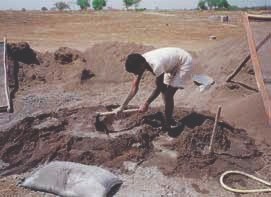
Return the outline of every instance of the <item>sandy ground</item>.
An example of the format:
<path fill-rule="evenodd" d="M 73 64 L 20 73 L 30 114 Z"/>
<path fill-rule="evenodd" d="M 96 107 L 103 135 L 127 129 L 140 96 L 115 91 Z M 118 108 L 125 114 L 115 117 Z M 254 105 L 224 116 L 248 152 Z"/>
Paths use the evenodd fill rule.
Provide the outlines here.
<path fill-rule="evenodd" d="M 197 50 L 202 49 L 213 42 L 208 42 L 208 37 L 213 34 L 219 39 L 240 35 L 243 30 L 240 26 L 239 12 L 228 13 L 226 12 L 220 14 L 230 14 L 232 18 L 231 24 L 223 24 L 210 22 L 207 17 L 215 13 L 203 12 L 187 12 L 161 13 L 155 14 L 147 12 L 87 12 L 83 13 L 77 12 L 65 12 L 61 13 L 57 12 L 0 12 L 0 21 L 2 25 L 0 28 L 0 36 L 7 36 L 10 41 L 26 41 L 30 43 L 32 47 L 38 50 L 54 50 L 61 46 L 66 46 L 83 50 L 94 44 L 105 41 L 110 41 L 133 42 L 146 45 L 159 46 L 181 46 L 186 49 Z"/>
<path fill-rule="evenodd" d="M 244 129 L 249 138 L 253 139 L 258 150 L 264 154 L 261 158 L 264 162 L 265 167 L 258 171 L 257 175 L 268 180 L 271 171 L 269 153 L 271 144 L 270 129 L 267 124 L 262 102 L 255 82 L 254 75 L 249 74 L 252 67 L 250 62 L 235 79 L 235 83 L 226 84 L 225 79 L 248 53 L 246 40 L 241 22 L 241 13 L 237 12 L 164 12 L 160 13 L 152 12 L 62 12 L 8 12 L 0 12 L 0 36 L 7 35 L 9 42 L 27 41 L 33 49 L 43 52 L 49 51 L 53 53 L 42 53 L 43 62 L 40 66 L 33 64 L 19 64 L 19 88 L 14 97 L 14 114 L 0 114 L 1 131 L 13 131 L 24 132 L 32 127 L 19 127 L 26 118 L 33 117 L 42 122 L 35 122 L 35 125 L 44 127 L 43 114 L 56 112 L 55 118 L 59 118 L 59 109 L 69 109 L 81 110 L 82 106 L 91 108 L 99 105 L 103 106 L 120 103 L 129 90 L 131 77 L 123 72 L 122 64 L 126 55 L 132 52 L 143 52 L 152 48 L 167 46 L 175 46 L 184 48 L 192 52 L 198 63 L 195 73 L 203 73 L 213 77 L 216 82 L 208 91 L 200 93 L 198 87 L 193 84 L 188 85 L 183 91 L 179 91 L 175 98 L 175 105 L 201 112 L 206 111 L 214 114 L 218 105 L 222 105 L 222 119 L 236 128 Z M 125 181 L 117 196 L 157 196 L 237 196 L 223 190 L 218 183 L 218 177 L 189 178 L 185 176 L 167 176 L 154 164 L 150 165 L 144 164 L 128 173 L 116 172 Z M 32 192 L 17 187 L 16 182 L 22 175 L 6 176 L 0 182 L 0 196 L 4 194 L 30 196 L 48 196 L 45 194 Z M 87 62 L 81 60 L 74 60 L 71 64 L 63 65 L 53 61 L 55 50 L 62 46 L 66 46 L 80 50 Z M 63 114 L 63 118 L 71 122 L 67 130 L 76 131 L 81 129 L 82 133 L 76 133 L 76 137 L 90 137 L 84 132 L 88 125 L 92 128 L 87 119 L 81 122 L 72 119 L 74 112 L 68 112 Z M 131 104 L 138 105 L 142 103 L 148 95 L 152 87 L 152 77 L 147 75 L 144 79 L 140 92 Z M 81 84 L 79 79 L 83 68 L 89 69 L 95 73 L 95 77 Z M 230 22 L 225 24 L 208 20 L 209 15 L 230 15 Z M 151 107 L 159 107 L 163 106 L 162 98 L 158 98 Z M 78 113 L 78 117 L 90 114 L 83 109 L 82 113 Z M 209 40 L 210 35 L 218 36 L 216 40 Z M 256 194 L 247 196 L 268 196 L 268 194 Z M 13 160 L 12 154 L 8 154 L 8 159 Z M 19 158 L 22 154 L 17 152 Z M 17 123 L 19 129 L 15 129 Z M 166 135 L 163 139 L 169 139 Z M 171 150 L 167 155 L 171 155 Z M 4 146 L 7 150 L 8 146 Z M 166 165 L 170 166 L 170 162 Z"/>

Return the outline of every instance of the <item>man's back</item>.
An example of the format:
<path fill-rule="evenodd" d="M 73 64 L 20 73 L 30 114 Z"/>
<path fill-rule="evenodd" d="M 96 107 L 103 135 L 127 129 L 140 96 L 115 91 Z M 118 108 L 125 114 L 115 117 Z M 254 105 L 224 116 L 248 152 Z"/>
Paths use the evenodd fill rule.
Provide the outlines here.
<path fill-rule="evenodd" d="M 156 76 L 160 76 L 163 73 L 170 73 L 177 67 L 186 64 L 190 61 L 191 63 L 192 59 L 192 58 L 190 54 L 186 51 L 180 48 L 168 47 L 166 48 L 161 48 L 150 51 L 142 55 L 146 60 L 152 68 Z"/>

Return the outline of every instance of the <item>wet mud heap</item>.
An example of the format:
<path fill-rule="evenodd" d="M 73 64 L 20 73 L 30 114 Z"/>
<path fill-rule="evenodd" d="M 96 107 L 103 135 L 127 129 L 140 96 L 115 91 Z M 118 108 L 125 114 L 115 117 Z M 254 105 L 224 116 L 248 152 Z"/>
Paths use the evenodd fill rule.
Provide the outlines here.
<path fill-rule="evenodd" d="M 94 115 L 99 108 L 80 108 L 71 110 L 65 109 L 55 113 L 42 114 L 26 118 L 19 122 L 12 128 L 7 131 L 0 132 L 0 156 L 3 161 L 9 165 L 0 171 L 2 175 L 7 174 L 21 173 L 36 167 L 40 164 L 54 160 L 72 161 L 92 165 L 101 165 L 116 169 L 121 168 L 123 161 L 130 160 L 136 162 L 140 161 L 146 157 L 152 148 L 151 142 L 157 134 L 154 132 L 147 132 L 149 129 L 140 129 L 135 133 L 132 134 L 126 133 L 114 138 L 101 133 L 97 133 L 93 127 Z"/>
<path fill-rule="evenodd" d="M 240 129 L 236 129 L 223 122 L 219 123 L 216 132 L 213 144 L 214 153 L 209 153 L 208 149 L 214 124 L 214 118 L 195 113 L 192 113 L 182 120 L 187 125 L 185 130 L 178 136 L 173 144 L 173 148 L 178 152 L 178 158 L 177 165 L 175 170 L 193 177 L 193 176 L 206 175 L 216 176 L 227 170 L 244 170 L 247 172 L 254 172 L 262 168 L 263 164 L 260 159 L 261 153 L 257 149 L 254 141 L 247 134 L 245 130 Z"/>
<path fill-rule="evenodd" d="M 184 124 L 176 129 L 166 133 L 161 129 L 163 122 L 163 117 L 159 109 L 154 109 L 144 115 L 130 114 L 120 117 L 111 116 L 103 120 L 109 131 L 109 136 L 104 132 L 97 131 L 95 127 L 96 116 L 96 112 L 111 109 L 111 107 L 89 107 L 87 108 L 63 109 L 53 113 L 41 114 L 24 119 L 8 130 L 0 133 L 0 156 L 4 162 L 10 164 L 1 170 L 1 174 L 11 174 L 24 172 L 46 162 L 54 160 L 72 161 L 92 165 L 100 165 L 115 169 L 123 169 L 123 162 L 128 161 L 139 162 L 148 160 L 152 158 L 156 158 L 156 166 L 161 167 L 160 163 L 164 163 L 165 159 L 157 155 L 153 143 L 158 137 L 171 135 L 174 138 L 171 143 L 167 145 L 168 149 L 177 152 L 177 157 L 175 162 L 171 162 L 161 168 L 165 175 L 195 177 L 199 177 L 203 175 L 212 176 L 216 176 L 227 170 L 239 169 L 248 172 L 258 170 L 262 167 L 261 159 L 261 154 L 257 149 L 253 140 L 249 138 L 244 130 L 236 129 L 225 123 L 219 123 L 214 142 L 214 154 L 209 154 L 205 151 L 208 147 L 214 122 L 213 117 L 181 109 L 177 109 L 178 120 Z"/>

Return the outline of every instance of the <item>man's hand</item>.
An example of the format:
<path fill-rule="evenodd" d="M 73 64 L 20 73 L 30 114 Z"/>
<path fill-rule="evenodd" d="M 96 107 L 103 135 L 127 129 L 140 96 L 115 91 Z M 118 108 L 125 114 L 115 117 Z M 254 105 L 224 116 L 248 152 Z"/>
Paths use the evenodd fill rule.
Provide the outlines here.
<path fill-rule="evenodd" d="M 139 113 L 144 113 L 148 111 L 149 105 L 148 103 L 144 103 L 139 109 Z"/>

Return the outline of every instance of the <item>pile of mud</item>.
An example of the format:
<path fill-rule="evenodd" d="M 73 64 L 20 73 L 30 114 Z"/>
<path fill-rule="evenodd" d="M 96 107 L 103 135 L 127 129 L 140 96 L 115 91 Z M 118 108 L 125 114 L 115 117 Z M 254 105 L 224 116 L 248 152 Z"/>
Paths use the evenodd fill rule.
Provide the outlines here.
<path fill-rule="evenodd" d="M 138 162 L 145 158 L 151 150 L 152 146 L 151 142 L 157 134 L 154 130 L 146 128 L 137 130 L 135 133 L 126 133 L 122 134 L 117 137 L 110 137 L 103 133 L 96 132 L 94 125 L 95 119 L 95 111 L 104 110 L 103 106 L 94 108 L 64 109 L 55 113 L 41 114 L 26 118 L 19 122 L 13 127 L 5 131 L 0 131 L 0 156 L 3 162 L 9 165 L 2 167 L 0 171 L 2 175 L 18 173 L 21 173 L 36 167 L 40 164 L 54 160 L 70 161 L 77 162 L 84 164 L 95 165 L 101 165 L 112 168 L 121 168 L 123 161 L 132 160 L 130 161 Z"/>
<path fill-rule="evenodd" d="M 95 76 L 95 81 L 99 83 L 103 82 L 110 83 L 128 81 L 131 77 L 131 75 L 127 74 L 124 69 L 124 63 L 127 56 L 131 53 L 143 53 L 154 48 L 152 47 L 130 43 L 108 42 L 95 45 L 85 51 L 84 53 L 77 50 L 66 47 L 61 47 L 54 52 L 47 52 L 43 53 L 33 50 L 29 44 L 24 42 L 19 43 L 8 43 L 7 47 L 8 51 L 9 77 L 11 86 L 19 86 L 20 91 L 21 90 L 32 88 L 38 85 L 63 84 L 69 89 L 80 89 L 84 82 Z"/>
<path fill-rule="evenodd" d="M 150 50 L 155 49 L 151 46 L 146 46 L 133 43 L 109 42 L 102 43 L 96 44 L 90 48 L 86 50 L 84 54 L 90 66 L 92 71 L 96 74 L 97 80 L 100 82 L 110 82 L 112 83 L 125 82 L 129 80 L 131 76 L 125 70 L 124 66 L 126 58 L 130 53 L 139 53 L 141 54 Z"/>
<path fill-rule="evenodd" d="M 7 47 L 8 57 L 9 72 L 10 84 L 19 86 L 19 89 L 23 90 L 24 89 L 36 87 L 37 85 L 50 84 L 59 84 L 67 82 L 80 82 L 81 78 L 86 79 L 86 77 L 82 77 L 83 73 L 85 75 L 85 70 L 91 73 L 87 79 L 92 77 L 93 75 L 89 69 L 87 69 L 87 64 L 86 60 L 83 55 L 80 51 L 64 47 L 59 48 L 58 50 L 52 53 L 50 52 L 41 53 L 33 50 L 28 43 L 23 42 L 21 43 L 8 43 Z"/>
<path fill-rule="evenodd" d="M 28 43 L 24 42 L 19 42 L 21 43 L 8 43 L 7 46 L 7 52 L 10 58 L 11 58 L 15 61 L 20 62 L 27 64 L 39 64 L 39 60 L 37 58 L 37 53 L 32 49 Z"/>
<path fill-rule="evenodd" d="M 109 132 L 109 136 L 102 132 L 98 132 L 96 126 L 96 111 L 112 110 L 112 106 L 108 107 L 96 107 L 65 109 L 50 113 L 35 115 L 24 119 L 8 130 L 0 132 L 0 156 L 4 163 L 9 164 L 1 168 L 1 174 L 11 174 L 24 172 L 46 162 L 54 160 L 72 161 L 85 164 L 100 165 L 114 169 L 124 169 L 123 162 L 128 161 L 140 163 L 144 160 L 143 165 L 154 165 L 159 167 L 166 175 L 175 176 L 199 177 L 204 176 L 216 176 L 227 170 L 243 170 L 247 172 L 253 172 L 262 168 L 261 155 L 253 140 L 247 136 L 245 130 L 236 129 L 223 122 L 219 123 L 213 146 L 214 154 L 206 154 L 205 150 L 209 144 L 214 121 L 213 115 L 199 114 L 192 111 L 180 108 L 176 109 L 176 119 L 184 124 L 178 128 L 173 130 L 166 134 L 161 128 L 163 124 L 163 116 L 159 109 L 153 109 L 146 114 L 128 114 L 122 117 L 118 117 L 112 116 L 102 120 Z M 157 140 L 168 138 L 170 135 L 172 140 L 164 148 L 176 152 L 176 159 L 171 162 L 170 155 L 162 158 L 155 146 Z M 148 162 L 154 160 L 155 162 Z"/>
<path fill-rule="evenodd" d="M 240 129 L 236 129 L 227 124 L 222 122 L 218 124 L 213 144 L 214 153 L 209 153 L 208 147 L 209 147 L 211 137 L 214 124 L 214 119 L 197 113 L 193 113 L 183 119 L 183 121 L 187 126 L 185 130 L 181 134 L 173 143 L 172 146 L 178 153 L 177 165 L 175 171 L 188 176 L 198 176 L 205 175 L 216 176 L 227 170 L 243 170 L 251 173 L 263 168 L 263 163 L 259 158 L 261 157 L 261 153 L 257 148 L 254 141 L 247 134 L 245 130 Z"/>
<path fill-rule="evenodd" d="M 69 64 L 77 60 L 79 60 L 83 62 L 86 62 L 86 59 L 82 56 L 81 52 L 71 49 L 67 47 L 62 47 L 55 51 L 54 56 L 55 61 L 60 64 Z"/>

